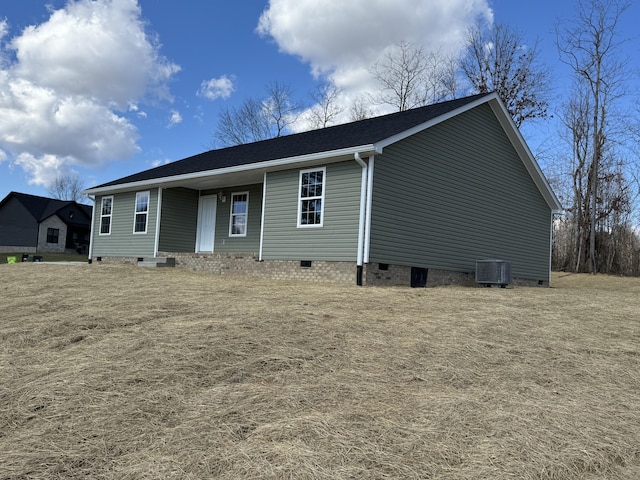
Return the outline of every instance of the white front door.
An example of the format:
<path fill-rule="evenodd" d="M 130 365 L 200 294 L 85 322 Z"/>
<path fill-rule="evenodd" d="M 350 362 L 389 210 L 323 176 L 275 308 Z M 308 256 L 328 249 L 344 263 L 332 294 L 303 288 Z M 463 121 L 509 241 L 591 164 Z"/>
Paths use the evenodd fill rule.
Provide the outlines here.
<path fill-rule="evenodd" d="M 213 252 L 214 248 L 215 230 L 216 216 L 217 196 L 213 195 L 211 196 L 201 196 L 199 202 L 199 209 L 197 231 L 197 235 L 196 252 Z"/>

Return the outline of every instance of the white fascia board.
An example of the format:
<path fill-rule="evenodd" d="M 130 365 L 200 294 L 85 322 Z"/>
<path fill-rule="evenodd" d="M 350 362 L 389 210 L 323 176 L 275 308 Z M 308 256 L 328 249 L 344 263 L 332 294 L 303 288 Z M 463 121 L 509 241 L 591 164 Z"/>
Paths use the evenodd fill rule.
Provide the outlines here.
<path fill-rule="evenodd" d="M 503 102 L 496 96 L 494 101 L 490 102 L 490 106 L 511 142 L 514 148 L 522 160 L 524 165 L 554 214 L 563 212 L 563 207 L 552 189 L 534 156 L 505 106 Z"/>
<path fill-rule="evenodd" d="M 266 170 L 299 164 L 306 164 L 322 161 L 334 157 L 340 157 L 345 156 L 352 157 L 357 152 L 363 154 L 376 152 L 376 146 L 372 145 L 363 145 L 353 147 L 298 156 L 271 160 L 242 165 L 166 177 L 161 177 L 135 182 L 119 184 L 100 188 L 90 188 L 81 192 L 87 195 L 99 195 L 121 191 L 128 191 L 143 188 L 162 186 L 169 184 L 178 184 L 181 182 L 215 176 L 254 170 Z"/>

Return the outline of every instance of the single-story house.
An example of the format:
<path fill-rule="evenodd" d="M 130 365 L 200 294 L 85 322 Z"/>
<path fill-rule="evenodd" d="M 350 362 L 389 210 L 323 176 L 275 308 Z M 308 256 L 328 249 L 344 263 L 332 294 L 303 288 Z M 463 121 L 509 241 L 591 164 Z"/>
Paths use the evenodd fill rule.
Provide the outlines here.
<path fill-rule="evenodd" d="M 29 253 L 44 252 L 62 253 L 69 250 L 85 253 L 88 251 L 90 236 L 92 207 L 72 201 L 65 201 L 44 197 L 15 192 L 10 192 L 0 203 L 0 251 Z"/>
<path fill-rule="evenodd" d="M 345 124 L 206 152 L 85 190 L 95 198 L 90 254 L 90 262 L 139 262 L 150 257 L 170 258 L 178 266 L 229 275 L 233 274 L 308 281 L 319 280 L 364 284 L 408 284 L 415 278 L 427 285 L 463 281 L 474 275 L 477 260 L 498 259 L 509 264 L 514 283 L 549 285 L 550 276 L 552 216 L 562 208 L 522 137 L 498 96 L 490 92 Z"/>

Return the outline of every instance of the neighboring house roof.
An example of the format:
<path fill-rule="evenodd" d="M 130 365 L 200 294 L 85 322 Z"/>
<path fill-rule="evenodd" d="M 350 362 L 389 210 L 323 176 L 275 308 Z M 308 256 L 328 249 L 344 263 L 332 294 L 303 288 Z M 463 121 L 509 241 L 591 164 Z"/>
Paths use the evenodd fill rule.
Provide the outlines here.
<path fill-rule="evenodd" d="M 85 190 L 86 194 L 105 194 L 129 189 L 197 179 L 203 177 L 257 169 L 271 168 L 354 155 L 358 153 L 364 156 L 381 154 L 384 147 L 484 103 L 489 103 L 547 202 L 554 211 L 562 208 L 503 104 L 495 93 L 484 93 L 404 111 L 334 126 L 221 149 L 213 150 L 128 176 Z"/>
<path fill-rule="evenodd" d="M 90 221 L 92 214 L 92 207 L 87 205 L 79 204 L 74 201 L 66 201 L 33 195 L 16 192 L 10 192 L 0 203 L 0 208 L 6 204 L 10 198 L 14 198 L 21 203 L 37 222 L 41 222 L 65 208 L 70 206 L 74 206 L 82 212 L 86 218 L 84 219 L 75 219 L 71 221 L 67 218 L 61 218 L 64 222 L 70 225 L 86 227 L 90 225 Z"/>

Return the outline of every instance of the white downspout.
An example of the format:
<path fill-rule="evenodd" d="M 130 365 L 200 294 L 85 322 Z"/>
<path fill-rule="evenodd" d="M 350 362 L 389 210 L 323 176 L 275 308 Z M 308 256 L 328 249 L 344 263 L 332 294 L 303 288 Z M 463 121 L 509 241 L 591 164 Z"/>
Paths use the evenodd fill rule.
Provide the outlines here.
<path fill-rule="evenodd" d="M 550 228 L 549 249 L 549 258 L 548 281 L 548 286 L 551 287 L 551 282 L 553 255 L 553 248 L 554 230 L 555 226 L 554 221 L 554 214 L 552 209 L 551 214 L 551 224 Z"/>
<path fill-rule="evenodd" d="M 366 210 L 367 190 L 368 168 L 366 163 L 361 158 L 359 152 L 355 152 L 354 157 L 355 161 L 362 167 L 361 176 L 361 190 L 360 201 L 359 224 L 358 235 L 357 258 L 357 285 L 362 286 L 363 265 L 365 237 L 365 224 Z"/>
<path fill-rule="evenodd" d="M 266 204 L 266 199 L 267 177 L 267 173 L 265 170 L 263 177 L 263 194 L 262 201 L 261 224 L 260 233 L 259 256 L 259 261 L 262 261 L 263 251 L 264 229 L 264 225 Z"/>
<path fill-rule="evenodd" d="M 91 221 L 90 240 L 88 252 L 88 263 L 92 263 L 92 257 L 93 245 L 94 233 L 96 221 L 95 213 L 96 211 L 96 199 L 94 196 L 93 201 Z M 88 198 L 92 198 L 88 195 L 87 196 Z"/>
<path fill-rule="evenodd" d="M 364 246 L 364 258 L 363 260 L 365 264 L 369 264 L 370 248 L 371 215 L 372 205 L 372 191 L 373 185 L 374 163 L 375 156 L 369 157 L 368 166 L 367 193 L 366 216 Z"/>
<path fill-rule="evenodd" d="M 156 227 L 154 247 L 154 259 L 158 254 L 159 244 L 160 224 L 161 219 L 162 197 L 163 188 L 158 186 L 157 215 L 156 222 Z"/>

